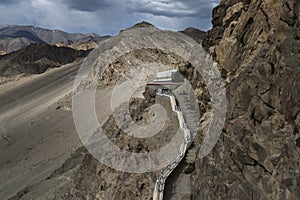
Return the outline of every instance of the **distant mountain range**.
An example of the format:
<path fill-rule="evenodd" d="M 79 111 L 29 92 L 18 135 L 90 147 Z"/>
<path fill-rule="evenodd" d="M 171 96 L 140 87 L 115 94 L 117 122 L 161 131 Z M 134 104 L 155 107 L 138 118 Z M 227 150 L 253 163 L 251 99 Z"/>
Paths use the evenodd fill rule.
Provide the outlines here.
<path fill-rule="evenodd" d="M 89 50 L 95 48 L 98 44 L 100 42 L 110 37 L 111 36 L 100 36 L 95 33 L 84 34 L 80 33 L 69 33 L 59 30 L 51 30 L 33 26 L 27 26 L 9 25 L 7 26 L 0 26 L 0 55 L 2 55 L 25 48 L 31 44 L 36 43 L 44 44 L 55 45 L 59 47 L 69 47 L 78 50 Z M 205 32 L 199 30 L 194 28 L 188 28 L 179 32 L 181 32 L 191 37 L 200 43 L 205 36 Z M 153 26 L 153 25 L 143 21 L 130 28 Z"/>
<path fill-rule="evenodd" d="M 100 36 L 94 33 L 89 34 L 73 33 L 73 34 L 58 30 L 52 30 L 31 26 L 0 26 L 0 77 L 13 77 L 20 74 L 37 74 L 45 72 L 48 68 L 57 67 L 74 61 L 78 58 L 87 56 L 90 50 L 95 48 L 102 41 L 110 37 L 111 36 Z M 186 34 L 200 43 L 201 43 L 205 36 L 205 32 L 194 28 L 188 28 L 179 32 Z M 144 27 L 154 27 L 153 25 L 147 22 L 143 21 L 125 30 Z"/>
<path fill-rule="evenodd" d="M 86 50 L 91 49 L 96 47 L 99 42 L 109 37 L 110 36 L 100 36 L 94 33 L 89 34 L 73 33 L 68 33 L 63 31 L 57 30 L 50 30 L 33 26 L 18 26 L 13 25 L 9 26 L 0 26 L 0 54 L 4 54 L 12 52 L 23 48 L 33 43 L 38 43 L 69 47 L 79 50 Z"/>

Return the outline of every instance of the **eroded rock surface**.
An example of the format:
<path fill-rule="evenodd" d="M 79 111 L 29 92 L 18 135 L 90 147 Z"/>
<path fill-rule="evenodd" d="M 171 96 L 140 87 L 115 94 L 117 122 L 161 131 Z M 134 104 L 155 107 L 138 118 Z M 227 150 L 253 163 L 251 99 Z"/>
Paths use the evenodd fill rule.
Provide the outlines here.
<path fill-rule="evenodd" d="M 227 87 L 228 110 L 226 124 L 223 130 L 223 134 L 213 152 L 202 160 L 196 160 L 196 171 L 193 175 L 194 189 L 193 199 L 241 199 L 241 195 L 245 199 L 300 199 L 300 166 L 299 162 L 300 156 L 299 140 L 300 98 L 299 90 L 300 58 L 299 2 L 294 0 L 266 1 L 235 0 L 227 1 L 223 0 L 213 11 L 213 29 L 208 32 L 204 45 L 220 65 L 223 78 L 226 79 Z"/>

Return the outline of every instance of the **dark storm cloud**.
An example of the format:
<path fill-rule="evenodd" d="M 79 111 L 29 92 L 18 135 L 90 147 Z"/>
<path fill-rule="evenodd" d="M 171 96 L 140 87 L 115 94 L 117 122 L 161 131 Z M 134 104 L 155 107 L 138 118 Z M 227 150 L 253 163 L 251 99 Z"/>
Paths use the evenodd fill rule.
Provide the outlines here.
<path fill-rule="evenodd" d="M 195 27 L 204 30 L 208 30 L 211 26 L 211 14 L 212 8 L 221 0 L 20 0 L 0 0 L 0 27 L 12 24 L 24 25 L 34 25 L 52 29 L 60 29 L 69 32 L 96 32 L 102 35 L 113 35 L 118 33 L 121 29 L 125 29 L 132 26 L 136 23 L 143 21 L 147 21 L 158 27 L 163 29 L 182 30 L 188 27 Z"/>
<path fill-rule="evenodd" d="M 13 4 L 18 2 L 18 0 L 0 0 L 0 6 L 1 4 L 6 5 Z"/>
<path fill-rule="evenodd" d="M 134 0 L 129 0 L 128 9 L 130 12 L 137 13 L 142 13 L 151 14 L 157 16 L 162 16 L 174 18 L 187 17 L 194 17 L 209 18 L 211 15 L 211 10 L 214 4 L 219 2 L 219 0 L 138 0 L 140 1 Z"/>
<path fill-rule="evenodd" d="M 112 5 L 108 0 L 63 0 L 63 3 L 67 5 L 69 8 L 80 11 L 93 12 L 98 10 L 102 10 Z"/>

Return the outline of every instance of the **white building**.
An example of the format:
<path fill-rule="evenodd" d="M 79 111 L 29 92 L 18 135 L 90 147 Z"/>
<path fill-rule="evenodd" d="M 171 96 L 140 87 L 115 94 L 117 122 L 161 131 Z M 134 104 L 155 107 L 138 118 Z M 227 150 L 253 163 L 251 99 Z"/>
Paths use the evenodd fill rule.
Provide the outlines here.
<path fill-rule="evenodd" d="M 176 69 L 172 69 L 170 70 L 159 72 L 156 74 L 156 78 L 155 78 L 154 82 L 172 82 L 173 73 L 174 74 L 179 71 Z"/>

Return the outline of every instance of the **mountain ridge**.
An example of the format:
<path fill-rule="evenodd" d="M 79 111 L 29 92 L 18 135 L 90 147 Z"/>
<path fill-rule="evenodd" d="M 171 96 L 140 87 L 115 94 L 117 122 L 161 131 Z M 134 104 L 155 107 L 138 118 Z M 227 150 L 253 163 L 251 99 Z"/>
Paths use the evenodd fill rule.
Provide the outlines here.
<path fill-rule="evenodd" d="M 93 44 L 93 45 L 89 44 L 90 48 L 88 46 L 84 47 L 80 47 L 84 50 L 95 48 L 98 42 L 103 41 L 110 36 L 100 36 L 95 33 L 81 34 L 83 33 L 69 33 L 59 30 L 52 30 L 38 27 L 30 25 L 31 26 L 8 25 L 0 27 L 0 50 L 1 54 L 9 53 L 23 48 L 33 43 L 37 43 L 48 44 L 53 45 L 66 46 L 77 49 L 76 45 L 83 45 L 86 41 L 87 38 L 90 38 Z"/>
<path fill-rule="evenodd" d="M 100 42 L 111 37 L 110 35 L 101 36 L 95 33 L 69 33 L 58 29 L 53 30 L 39 27 L 31 25 L 21 26 L 23 25 L 4 25 L 0 27 L 0 55 L 4 55 L 21 49 L 26 47 L 33 43 L 39 43 L 44 44 L 55 45 L 59 47 L 67 47 L 72 48 L 78 50 L 88 50 L 96 48 L 99 43 Z M 179 32 L 186 34 L 191 37 L 200 43 L 204 38 L 205 32 L 196 28 L 189 27 Z M 150 22 L 142 21 L 125 30 L 121 30 L 120 32 L 131 29 L 135 28 L 153 26 Z"/>
<path fill-rule="evenodd" d="M 89 51 L 77 50 L 70 48 L 66 47 L 62 47 L 52 46 L 48 44 L 42 44 L 34 43 L 24 48 L 8 54 L 0 56 L 0 77 L 13 77 L 17 75 L 24 74 L 40 74 L 45 72 L 49 68 L 59 67 L 60 66 L 74 61 L 78 58 L 84 57 L 88 55 Z"/>

